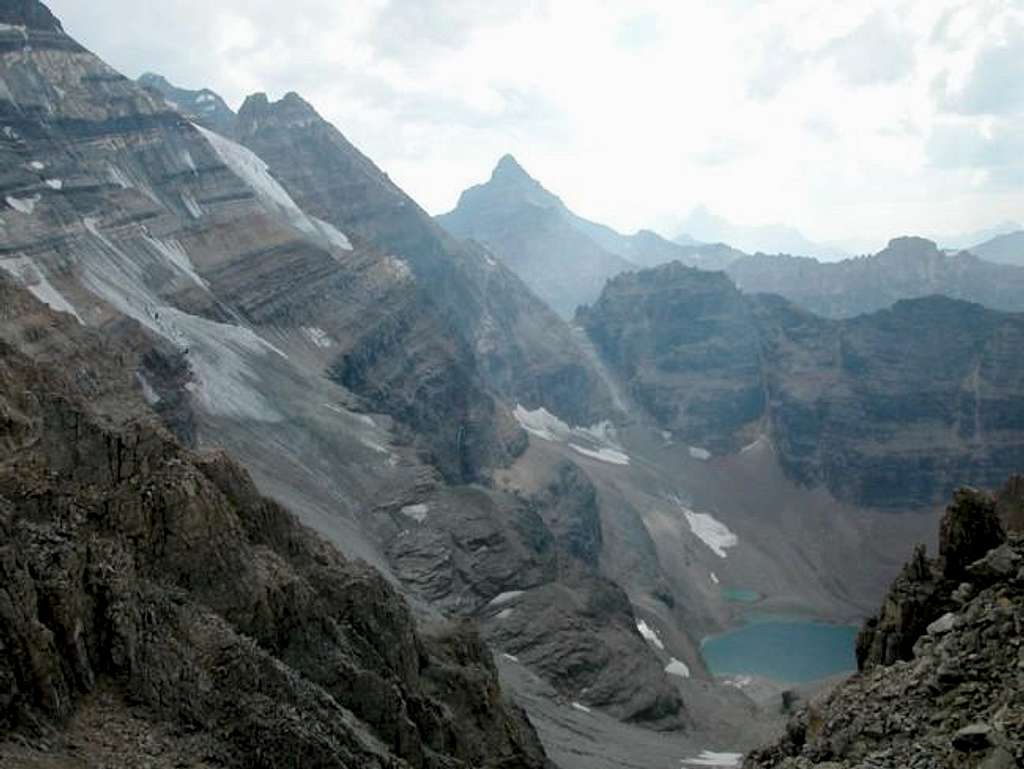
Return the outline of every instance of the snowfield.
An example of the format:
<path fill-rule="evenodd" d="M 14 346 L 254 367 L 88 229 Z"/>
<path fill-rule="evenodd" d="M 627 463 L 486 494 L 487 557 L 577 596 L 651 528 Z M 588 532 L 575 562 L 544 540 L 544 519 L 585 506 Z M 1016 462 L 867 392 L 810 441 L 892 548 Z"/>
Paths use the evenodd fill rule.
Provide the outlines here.
<path fill-rule="evenodd" d="M 637 621 L 636 626 L 638 631 L 644 639 L 660 650 L 664 650 L 664 645 L 657 632 L 647 624 L 644 620 L 641 619 Z"/>
<path fill-rule="evenodd" d="M 681 506 L 692 533 L 696 536 L 710 549 L 718 556 L 723 559 L 727 557 L 726 549 L 737 546 L 740 540 L 726 525 L 707 513 L 698 513 Z"/>
<path fill-rule="evenodd" d="M 697 757 L 682 760 L 682 765 L 687 766 L 720 767 L 732 769 L 740 766 L 742 760 L 743 754 L 739 753 L 709 751 L 705 750 Z"/>
<path fill-rule="evenodd" d="M 573 450 L 585 456 L 604 462 L 611 464 L 626 466 L 630 465 L 630 460 L 629 456 L 617 450 L 608 448 L 603 448 L 595 450 L 588 449 L 575 444 L 569 444 Z"/>
<path fill-rule="evenodd" d="M 683 662 L 673 657 L 671 657 L 669 662 L 664 669 L 666 673 L 685 678 L 689 678 L 691 674 L 689 667 Z"/>

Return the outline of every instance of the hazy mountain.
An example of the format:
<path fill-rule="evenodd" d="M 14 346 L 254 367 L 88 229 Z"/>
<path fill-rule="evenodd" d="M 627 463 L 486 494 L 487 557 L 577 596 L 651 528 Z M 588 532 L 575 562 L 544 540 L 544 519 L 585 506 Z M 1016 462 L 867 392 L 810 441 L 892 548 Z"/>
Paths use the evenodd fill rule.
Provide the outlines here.
<path fill-rule="evenodd" d="M 630 236 L 623 235 L 604 225 L 587 220 L 570 211 L 562 201 L 529 175 L 512 156 L 506 155 L 499 161 L 489 181 L 462 192 L 457 208 L 437 219 L 453 235 L 478 241 L 492 251 L 560 314 L 569 318 L 577 306 L 596 299 L 608 278 L 626 270 L 678 260 L 718 268 L 734 255 L 722 246 L 679 246 L 650 231 L 642 231 Z"/>
<path fill-rule="evenodd" d="M 886 308 L 898 300 L 937 294 L 980 303 L 988 307 L 1005 310 L 1024 310 L 1024 268 L 993 264 L 967 252 L 949 253 L 941 251 L 934 242 L 925 239 L 904 237 L 891 240 L 887 248 L 872 256 L 825 263 L 806 257 L 758 254 L 741 258 L 730 264 L 726 270 L 740 289 L 749 293 L 774 293 L 784 296 L 799 305 L 824 316 L 842 318 Z"/>
<path fill-rule="evenodd" d="M 691 244 L 694 239 L 708 243 L 726 243 L 736 249 L 748 253 L 784 254 L 788 255 L 807 256 L 829 261 L 846 258 L 850 254 L 837 246 L 812 242 L 796 229 L 783 225 L 768 225 L 748 227 L 734 224 L 712 212 L 704 206 L 697 206 L 679 226 L 681 232 L 675 242 L 685 245 Z"/>
<path fill-rule="evenodd" d="M 1013 221 L 1006 221 L 993 226 L 970 232 L 929 236 L 943 248 L 948 249 L 964 249 L 971 250 L 972 246 L 997 238 L 1002 235 L 1013 233 L 1022 229 L 1021 223 Z"/>
<path fill-rule="evenodd" d="M 1024 267 L 1024 229 L 997 236 L 977 245 L 972 246 L 967 250 L 986 261 L 1002 264 L 1013 265 L 1019 267 Z"/>

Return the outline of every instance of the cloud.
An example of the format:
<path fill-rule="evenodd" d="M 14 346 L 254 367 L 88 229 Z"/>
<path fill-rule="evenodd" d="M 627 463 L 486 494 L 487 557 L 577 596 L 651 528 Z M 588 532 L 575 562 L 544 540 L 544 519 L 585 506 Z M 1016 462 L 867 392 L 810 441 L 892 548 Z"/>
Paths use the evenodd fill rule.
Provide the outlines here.
<path fill-rule="evenodd" d="M 839 74 L 847 83 L 857 86 L 890 83 L 902 79 L 912 72 L 914 65 L 913 40 L 909 33 L 889 13 L 878 11 L 867 18 L 856 28 L 847 34 L 835 40 L 822 50 L 822 55 L 833 62 Z"/>
<path fill-rule="evenodd" d="M 963 169 L 985 172 L 992 181 L 1001 186 L 1017 187 L 1024 186 L 1024 124 L 1016 119 L 983 120 L 947 120 L 936 126 L 928 141 L 928 155 L 936 166 L 949 169 Z"/>
<path fill-rule="evenodd" d="M 745 227 L 784 221 L 819 241 L 866 236 L 883 241 L 894 232 L 982 227 L 997 219 L 1018 218 L 1024 197 L 1007 193 L 1006 174 L 979 159 L 997 153 L 1010 127 L 993 126 L 993 138 L 967 133 L 978 154 L 957 159 L 938 126 L 949 109 L 973 126 L 973 109 L 1016 110 L 1014 93 L 999 93 L 997 74 L 1014 64 L 1000 47 L 1015 44 L 1006 31 L 1016 0 L 625 0 L 345 0 L 165 0 L 154 4 L 131 0 L 48 0 L 71 34 L 131 77 L 151 69 L 186 87 L 211 87 L 236 107 L 249 92 L 264 91 L 274 98 L 296 90 L 431 212 L 448 210 L 464 188 L 485 178 L 499 156 L 512 151 L 541 180 L 581 213 L 625 230 L 676 224 L 699 201 Z"/>
<path fill-rule="evenodd" d="M 1014 20 L 1010 20 L 1004 33 L 1000 38 L 983 48 L 976 57 L 966 81 L 960 89 L 951 92 L 946 82 L 941 85 L 942 104 L 946 109 L 966 115 L 1003 115 L 1024 112 L 1024 90 L 1021 86 L 1024 81 L 1024 25 Z"/>

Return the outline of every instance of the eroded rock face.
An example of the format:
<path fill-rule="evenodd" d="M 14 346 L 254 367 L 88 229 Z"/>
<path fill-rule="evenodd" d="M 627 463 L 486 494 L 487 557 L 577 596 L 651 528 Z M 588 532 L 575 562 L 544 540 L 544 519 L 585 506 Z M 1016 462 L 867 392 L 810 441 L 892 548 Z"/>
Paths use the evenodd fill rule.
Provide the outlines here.
<path fill-rule="evenodd" d="M 948 507 L 940 525 L 939 542 L 939 555 L 943 563 L 943 574 L 948 579 L 959 579 L 965 577 L 969 566 L 1002 543 L 1006 536 L 1003 526 L 996 511 L 996 500 L 991 496 L 972 489 L 960 489 L 954 495 L 953 504 Z"/>
<path fill-rule="evenodd" d="M 1006 314 L 941 297 L 901 301 L 890 309 L 842 321 L 822 319 L 775 295 L 742 296 L 725 276 L 671 265 L 616 278 L 593 307 L 581 309 L 578 318 L 606 361 L 621 374 L 633 394 L 666 429 L 693 445 L 733 452 L 763 433 L 770 438 L 787 473 L 802 484 L 826 486 L 835 496 L 863 506 L 900 509 L 938 507 L 960 483 L 992 488 L 1024 464 L 1024 404 L 1019 385 L 1024 372 L 1024 315 Z"/>
<path fill-rule="evenodd" d="M 439 628 L 428 638 L 419 633 L 407 607 L 385 580 L 366 565 L 346 561 L 335 549 L 298 524 L 283 507 L 260 496 L 248 475 L 222 453 L 195 455 L 182 448 L 145 408 L 131 374 L 99 353 L 93 333 L 68 326 L 94 354 L 68 370 L 40 364 L 4 340 L 0 347 L 0 442 L 6 449 L 0 477 L 0 736 L 31 734 L 45 722 L 59 726 L 74 714 L 82 698 L 101 684 L 117 688 L 149 717 L 187 729 L 202 724 L 206 757 L 225 766 L 274 766 L 300 755 L 312 765 L 385 767 L 546 766 L 543 752 L 523 713 L 503 700 L 489 652 L 468 628 Z M 81 382 L 95 382 L 88 401 L 117 403 L 121 412 L 98 412 L 82 399 Z"/>
<path fill-rule="evenodd" d="M 858 655 L 862 670 L 821 700 L 814 701 L 791 720 L 785 738 L 772 747 L 752 752 L 744 766 L 789 769 L 865 767 L 1014 767 L 1024 762 L 1024 656 L 1020 644 L 1020 629 L 1024 620 L 1024 575 L 1019 568 L 998 574 L 967 568 L 964 582 L 943 578 L 943 559 L 927 560 L 920 549 L 893 586 L 879 616 L 867 623 L 858 640 Z M 990 516 L 994 505 L 993 496 L 962 489 L 947 512 L 942 529 L 956 539 L 957 522 Z M 1006 542 L 978 557 L 985 561 L 1024 559 L 1024 540 L 1012 533 Z M 972 539 L 968 545 L 945 541 L 947 553 L 977 556 L 981 541 Z"/>

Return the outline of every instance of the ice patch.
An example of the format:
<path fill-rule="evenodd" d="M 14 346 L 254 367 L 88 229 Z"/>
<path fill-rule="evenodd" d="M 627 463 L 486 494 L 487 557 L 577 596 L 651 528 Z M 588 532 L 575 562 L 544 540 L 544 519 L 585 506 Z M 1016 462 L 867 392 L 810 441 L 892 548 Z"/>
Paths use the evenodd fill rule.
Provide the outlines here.
<path fill-rule="evenodd" d="M 520 426 L 530 434 L 543 440 L 554 442 L 567 441 L 571 435 L 572 431 L 570 427 L 556 416 L 542 407 L 530 412 L 521 405 L 517 404 L 514 411 L 514 415 Z"/>
<path fill-rule="evenodd" d="M 319 230 L 324 239 L 333 246 L 346 251 L 351 251 L 353 247 L 347 236 L 331 224 L 327 222 L 311 216 L 311 219 Z"/>
<path fill-rule="evenodd" d="M 585 456 L 604 462 L 611 464 L 626 466 L 630 465 L 630 460 L 629 456 L 620 451 L 614 449 L 604 448 L 593 450 L 585 448 L 575 444 L 569 444 L 573 450 Z"/>
<path fill-rule="evenodd" d="M 720 584 L 720 581 L 718 577 L 714 571 L 710 572 L 710 579 L 712 583 L 716 585 Z"/>
<path fill-rule="evenodd" d="M 302 331 L 307 337 L 311 343 L 320 348 L 329 348 L 333 345 L 333 341 L 325 331 L 317 327 L 303 327 Z"/>
<path fill-rule="evenodd" d="M 644 639 L 660 650 L 664 650 L 664 645 L 657 632 L 646 623 L 643 619 L 639 619 L 636 623 L 637 630 Z"/>
<path fill-rule="evenodd" d="M 664 671 L 669 674 L 685 678 L 689 678 L 691 674 L 688 666 L 683 662 L 671 656 L 669 663 L 665 666 Z"/>
<path fill-rule="evenodd" d="M 402 507 L 400 512 L 410 518 L 420 523 L 421 523 L 426 519 L 429 512 L 429 507 L 427 504 L 419 503 Z"/>
<path fill-rule="evenodd" d="M 42 197 L 38 194 L 28 198 L 20 198 L 9 196 L 5 198 L 8 205 L 15 210 L 23 214 L 32 215 L 37 204 Z"/>
<path fill-rule="evenodd" d="M 8 259 L 0 260 L 0 267 L 34 295 L 40 301 L 57 311 L 72 314 L 80 324 L 84 322 L 71 303 L 67 301 L 51 283 L 33 261 L 26 257 Z"/>
<path fill-rule="evenodd" d="M 518 590 L 514 590 L 501 593 L 490 601 L 488 605 L 491 606 L 500 606 L 516 599 L 522 595 L 524 591 Z"/>
<path fill-rule="evenodd" d="M 716 555 L 723 559 L 727 557 L 726 549 L 737 545 L 739 541 L 737 535 L 730 531 L 726 525 L 707 513 L 698 513 L 681 506 L 693 534 L 706 544 Z"/>
<path fill-rule="evenodd" d="M 692 458 L 704 461 L 711 459 L 712 455 L 707 449 L 691 446 L 689 448 L 689 453 Z"/>
<path fill-rule="evenodd" d="M 573 708 L 579 711 L 587 714 L 591 713 L 591 709 L 585 706 L 578 702 L 573 701 L 572 706 Z"/>
<path fill-rule="evenodd" d="M 59 191 L 63 189 L 63 181 L 60 179 L 46 179 L 45 184 L 51 189 Z"/>
<path fill-rule="evenodd" d="M 507 660 L 514 663 L 518 663 L 519 659 L 515 656 L 507 653 L 502 653 L 502 657 Z"/>
<path fill-rule="evenodd" d="M 723 752 L 708 751 L 706 750 L 701 752 L 699 756 L 691 758 L 682 759 L 682 764 L 686 766 L 720 767 L 726 769 L 734 769 L 740 766 L 743 757 L 743 753 Z"/>

